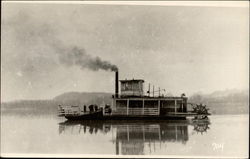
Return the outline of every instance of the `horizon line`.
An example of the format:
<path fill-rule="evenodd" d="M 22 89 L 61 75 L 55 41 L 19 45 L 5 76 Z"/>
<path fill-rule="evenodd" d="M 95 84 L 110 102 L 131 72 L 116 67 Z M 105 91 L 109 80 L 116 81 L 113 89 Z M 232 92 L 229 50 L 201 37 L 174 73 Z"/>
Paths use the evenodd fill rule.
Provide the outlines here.
<path fill-rule="evenodd" d="M 11 102 L 24 101 L 28 100 L 29 101 L 34 101 L 43 100 L 41 101 L 48 100 L 52 100 L 57 97 L 66 93 L 101 93 L 114 94 L 116 93 L 108 92 L 95 92 L 81 91 L 83 92 L 79 91 L 68 91 L 70 92 L 65 92 L 55 96 L 51 98 L 46 98 L 42 99 L 44 98 L 37 99 L 39 98 L 35 99 L 34 98 L 28 99 L 17 99 L 2 101 L 1 99 L 0 103 L 6 103 Z M 190 95 L 188 96 L 190 97 L 198 94 L 205 95 L 210 95 L 216 92 L 235 90 L 240 91 L 248 91 L 249 93 L 249 88 L 239 89 L 241 88 L 232 88 L 230 89 L 216 90 L 209 93 L 205 93 L 202 91 L 197 91 L 193 93 Z"/>

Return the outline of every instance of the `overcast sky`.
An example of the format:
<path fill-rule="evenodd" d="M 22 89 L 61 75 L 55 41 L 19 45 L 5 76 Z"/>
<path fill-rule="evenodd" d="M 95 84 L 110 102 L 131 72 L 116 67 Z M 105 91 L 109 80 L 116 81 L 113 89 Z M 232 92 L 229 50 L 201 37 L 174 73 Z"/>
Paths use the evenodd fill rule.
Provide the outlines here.
<path fill-rule="evenodd" d="M 201 7 L 179 6 L 101 5 L 73 4 L 48 4 L 2 3 L 2 28 L 1 41 L 2 45 L 1 56 L 1 101 L 8 101 L 18 99 L 50 99 L 62 93 L 71 91 L 88 92 L 114 92 L 114 72 L 98 69 L 94 70 L 84 64 L 85 58 L 94 59 L 98 56 L 100 60 L 112 65 L 116 65 L 119 69 L 120 79 L 140 78 L 145 80 L 145 90 L 149 82 L 156 87 L 164 88 L 174 95 L 179 95 L 184 92 L 189 96 L 196 92 L 210 93 L 217 90 L 234 89 L 248 89 L 249 65 L 249 7 Z M 80 58 L 72 58 L 75 49 L 84 51 Z"/>

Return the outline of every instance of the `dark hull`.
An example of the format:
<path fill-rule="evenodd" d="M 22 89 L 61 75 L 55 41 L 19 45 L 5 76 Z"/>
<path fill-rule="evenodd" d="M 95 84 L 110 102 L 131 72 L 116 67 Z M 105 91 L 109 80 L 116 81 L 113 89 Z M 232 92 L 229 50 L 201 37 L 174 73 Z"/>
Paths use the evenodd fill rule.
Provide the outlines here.
<path fill-rule="evenodd" d="M 185 120 L 186 118 L 187 117 L 179 116 L 134 116 L 116 115 L 105 115 L 105 116 L 101 114 L 91 114 L 93 115 L 88 114 L 90 115 L 73 116 L 64 116 L 69 120 Z"/>

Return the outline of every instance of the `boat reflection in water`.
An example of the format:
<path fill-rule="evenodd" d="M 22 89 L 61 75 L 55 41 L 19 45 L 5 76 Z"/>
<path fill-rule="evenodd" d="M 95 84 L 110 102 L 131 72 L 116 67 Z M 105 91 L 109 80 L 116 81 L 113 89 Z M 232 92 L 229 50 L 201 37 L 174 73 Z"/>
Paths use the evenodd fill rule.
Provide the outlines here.
<path fill-rule="evenodd" d="M 59 134 L 65 133 L 90 134 L 102 133 L 106 134 L 108 133 L 112 133 L 112 140 L 115 144 L 116 154 L 129 155 L 140 155 L 144 154 L 144 149 L 145 145 L 154 145 L 154 143 L 177 142 L 185 145 L 189 138 L 188 130 L 188 126 L 193 127 L 193 132 L 202 133 L 206 132 L 209 127 L 210 122 L 206 121 L 182 121 L 135 121 L 137 120 L 129 121 L 116 121 L 112 120 L 108 121 L 69 121 L 69 120 L 59 124 Z"/>

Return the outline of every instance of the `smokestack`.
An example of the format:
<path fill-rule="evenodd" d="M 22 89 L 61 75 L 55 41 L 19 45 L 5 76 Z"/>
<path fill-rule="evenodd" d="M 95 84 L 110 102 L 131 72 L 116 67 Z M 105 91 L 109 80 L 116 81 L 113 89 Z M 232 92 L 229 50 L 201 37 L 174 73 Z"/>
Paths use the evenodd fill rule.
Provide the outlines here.
<path fill-rule="evenodd" d="M 119 82 L 118 69 L 115 73 L 115 97 L 118 98 L 119 90 Z"/>

